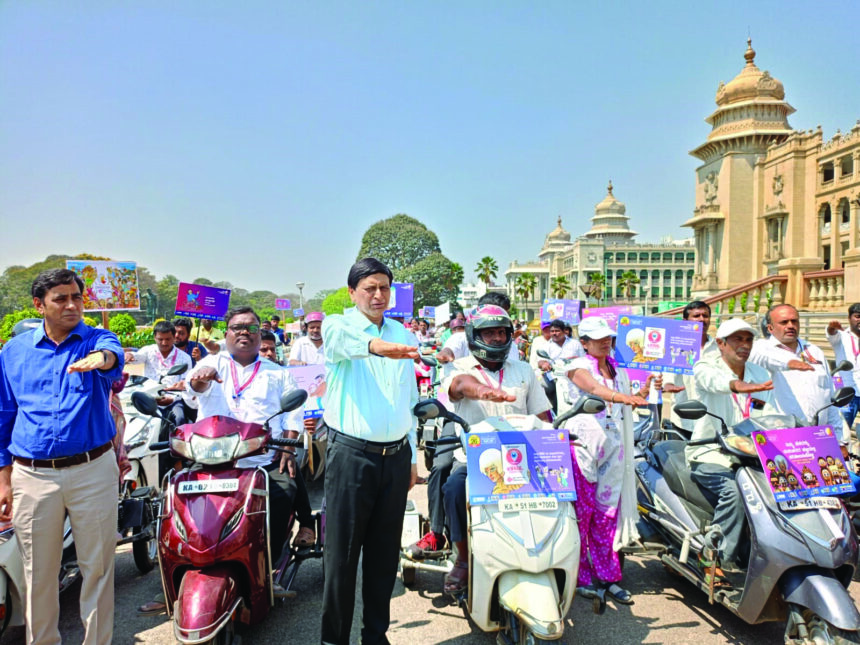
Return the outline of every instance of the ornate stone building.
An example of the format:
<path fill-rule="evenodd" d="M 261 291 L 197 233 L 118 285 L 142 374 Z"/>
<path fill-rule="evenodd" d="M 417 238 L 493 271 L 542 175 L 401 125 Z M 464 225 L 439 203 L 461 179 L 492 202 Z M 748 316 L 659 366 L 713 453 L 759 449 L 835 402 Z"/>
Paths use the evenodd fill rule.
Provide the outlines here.
<path fill-rule="evenodd" d="M 693 278 L 694 252 L 691 240 L 673 241 L 669 238 L 655 244 L 639 244 L 634 241 L 638 233 L 630 229 L 625 204 L 617 200 L 610 181 L 605 198 L 595 206 L 591 229 L 573 241 L 571 234 L 562 227 L 562 219 L 558 218 L 557 226 L 546 237 L 537 261 L 523 263 L 514 261 L 505 272 L 509 296 L 517 304 L 523 318 L 530 320 L 537 317 L 543 300 L 553 297 L 552 284 L 554 278 L 566 277 L 571 291 L 564 297 L 576 299 L 587 299 L 581 288 L 589 282 L 591 274 L 599 273 L 605 276 L 605 288 L 600 304 L 605 305 L 620 303 L 648 305 L 649 310 L 656 308 L 659 301 L 682 301 L 689 297 Z M 525 302 L 516 294 L 517 279 L 525 273 L 535 277 L 535 288 Z M 625 292 L 622 277 L 629 270 L 641 280 L 628 296 Z"/>
<path fill-rule="evenodd" d="M 706 120 L 713 128 L 706 141 L 690 153 L 704 162 L 696 171 L 696 205 L 692 217 L 684 225 L 695 230 L 696 257 L 693 297 L 708 297 L 758 281 L 761 290 L 777 288 L 786 301 L 808 309 L 842 308 L 845 301 L 860 301 L 860 253 L 857 234 L 860 227 L 860 121 L 846 135 L 838 132 L 826 143 L 821 129 L 801 131 L 792 129 L 786 118 L 795 111 L 786 101 L 783 84 L 755 65 L 756 54 L 748 40 L 744 68 L 731 82 L 719 84 L 716 96 L 717 109 Z M 845 280 L 853 272 L 857 279 Z"/>

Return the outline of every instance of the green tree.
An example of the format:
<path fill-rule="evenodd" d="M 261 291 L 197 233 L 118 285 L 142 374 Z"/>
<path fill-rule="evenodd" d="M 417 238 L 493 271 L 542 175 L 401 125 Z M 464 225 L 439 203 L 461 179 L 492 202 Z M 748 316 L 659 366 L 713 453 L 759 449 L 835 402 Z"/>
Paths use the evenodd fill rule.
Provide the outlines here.
<path fill-rule="evenodd" d="M 558 276 L 553 278 L 550 284 L 550 291 L 554 294 L 556 298 L 564 299 L 565 295 L 570 292 L 571 286 L 567 277 L 563 276 Z"/>
<path fill-rule="evenodd" d="M 17 311 L 6 314 L 0 322 L 0 341 L 6 342 L 11 336 L 11 332 L 15 325 L 22 320 L 30 318 L 42 318 L 42 315 L 35 309 L 31 307 L 27 307 Z"/>
<path fill-rule="evenodd" d="M 345 308 L 354 306 L 349 295 L 347 287 L 343 287 L 326 295 L 321 304 L 321 309 L 326 315 L 337 314 L 342 314 Z"/>
<path fill-rule="evenodd" d="M 110 318 L 109 323 L 110 331 L 114 332 L 117 336 L 123 336 L 133 334 L 136 330 L 136 322 L 133 317 L 126 313 L 119 313 Z"/>
<path fill-rule="evenodd" d="M 524 305 L 530 299 L 537 284 L 537 280 L 536 276 L 530 273 L 523 273 L 516 278 L 515 285 L 515 294 L 519 297 Z"/>
<path fill-rule="evenodd" d="M 399 214 L 377 222 L 369 227 L 363 236 L 357 260 L 368 256 L 374 257 L 385 264 L 396 274 L 433 254 L 441 252 L 437 236 L 419 221 L 405 214 Z M 398 274 L 394 276 L 397 281 L 402 281 Z"/>
<path fill-rule="evenodd" d="M 604 274 L 597 272 L 589 274 L 587 283 L 581 287 L 583 293 L 599 302 L 601 300 L 606 280 Z"/>
<path fill-rule="evenodd" d="M 491 256 L 486 256 L 477 262 L 475 270 L 479 279 L 488 287 L 493 279 L 497 277 L 498 266 L 496 261 Z"/>
<path fill-rule="evenodd" d="M 641 281 L 636 272 L 632 271 L 626 271 L 621 274 L 617 284 L 622 288 L 625 298 L 629 298 Z"/>
<path fill-rule="evenodd" d="M 464 274 L 462 266 L 448 259 L 441 252 L 436 252 L 394 275 L 396 282 L 414 283 L 414 306 L 437 305 L 447 302 L 456 303 L 457 298 Z"/>

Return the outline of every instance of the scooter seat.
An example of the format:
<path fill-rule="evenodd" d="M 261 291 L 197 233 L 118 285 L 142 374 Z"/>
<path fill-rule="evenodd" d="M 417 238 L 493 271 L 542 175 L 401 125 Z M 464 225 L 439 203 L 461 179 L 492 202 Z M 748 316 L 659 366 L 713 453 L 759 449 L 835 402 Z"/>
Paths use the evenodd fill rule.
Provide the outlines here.
<path fill-rule="evenodd" d="M 653 452 L 662 467 L 664 479 L 671 490 L 680 497 L 708 514 L 712 515 L 715 507 L 707 500 L 700 487 L 692 478 L 685 454 L 686 442 L 678 440 L 661 441 L 653 447 Z"/>

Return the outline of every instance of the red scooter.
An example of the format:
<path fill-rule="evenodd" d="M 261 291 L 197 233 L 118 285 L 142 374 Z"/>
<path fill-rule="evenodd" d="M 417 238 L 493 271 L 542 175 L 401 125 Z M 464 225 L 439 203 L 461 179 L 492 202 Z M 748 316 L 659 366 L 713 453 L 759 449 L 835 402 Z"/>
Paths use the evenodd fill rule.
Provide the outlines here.
<path fill-rule="evenodd" d="M 250 626 L 263 621 L 275 601 L 274 589 L 277 583 L 288 596 L 299 565 L 304 559 L 322 556 L 323 519 L 318 512 L 316 519 L 318 540 L 314 547 L 298 551 L 288 545 L 269 544 L 268 479 L 262 468 L 236 468 L 236 460 L 269 450 L 302 445 L 301 439 L 275 439 L 270 436 L 269 420 L 262 424 L 248 423 L 224 416 L 216 416 L 174 428 L 169 441 L 151 444 L 153 450 L 169 449 L 174 456 L 193 463 L 190 467 L 168 473 L 162 488 L 164 494 L 158 520 L 158 557 L 168 613 L 174 619 L 174 635 L 179 642 L 189 644 L 207 643 L 228 645 L 232 642 L 237 621 Z M 299 408 L 308 396 L 305 391 L 299 390 L 282 396 L 280 414 Z M 155 400 L 147 394 L 135 393 L 132 400 L 137 409 L 147 414 L 159 414 Z"/>

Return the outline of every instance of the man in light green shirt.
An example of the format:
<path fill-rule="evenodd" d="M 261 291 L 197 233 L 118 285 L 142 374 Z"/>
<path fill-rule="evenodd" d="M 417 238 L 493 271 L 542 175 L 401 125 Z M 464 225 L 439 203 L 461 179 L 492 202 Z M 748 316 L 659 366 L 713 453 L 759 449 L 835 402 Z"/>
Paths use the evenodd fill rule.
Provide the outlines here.
<path fill-rule="evenodd" d="M 324 644 L 349 645 L 353 617 L 359 556 L 363 553 L 363 610 L 361 642 L 370 645 L 388 643 L 386 635 L 390 619 L 390 600 L 396 576 L 406 498 L 417 477 L 416 420 L 411 411 L 419 399 L 412 361 L 419 356 L 414 338 L 401 324 L 384 318 L 391 292 L 392 272 L 375 258 L 366 258 L 354 264 L 348 275 L 348 290 L 356 309 L 345 315 L 327 316 L 322 327 L 328 389 L 324 420 L 329 428 L 325 475 L 327 522 L 321 639 Z"/>

